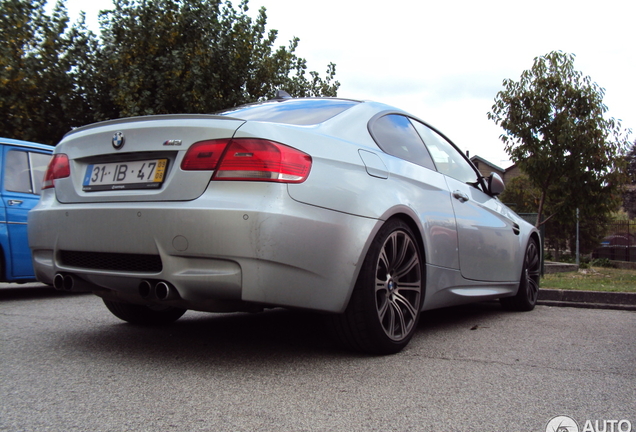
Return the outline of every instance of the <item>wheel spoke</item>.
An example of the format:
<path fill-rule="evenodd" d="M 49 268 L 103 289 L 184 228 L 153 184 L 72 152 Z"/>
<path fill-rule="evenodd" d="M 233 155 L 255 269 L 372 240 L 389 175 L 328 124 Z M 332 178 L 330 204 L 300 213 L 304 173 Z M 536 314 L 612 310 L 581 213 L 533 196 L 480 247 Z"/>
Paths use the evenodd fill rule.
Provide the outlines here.
<path fill-rule="evenodd" d="M 417 255 L 413 254 L 410 259 L 398 268 L 396 268 L 395 277 L 399 279 L 405 276 L 411 272 L 415 267 L 419 265 L 419 259 Z"/>
<path fill-rule="evenodd" d="M 379 271 L 383 271 L 388 272 L 389 270 L 390 262 L 389 258 L 387 254 L 386 248 L 383 248 L 380 253 L 380 257 L 379 255 L 377 270 Z"/>
<path fill-rule="evenodd" d="M 533 303 L 535 302 L 538 296 L 539 288 L 539 286 L 537 282 L 532 278 L 528 277 L 527 282 L 528 286 L 527 287 L 527 291 L 528 299 Z"/>
<path fill-rule="evenodd" d="M 379 291 L 386 291 L 387 289 L 386 285 L 387 281 L 388 280 L 383 280 L 376 278 L 375 288 L 376 296 Z"/>
<path fill-rule="evenodd" d="M 391 254 L 387 256 L 387 269 L 390 270 L 397 260 L 397 254 L 398 244 L 396 236 L 394 232 L 387 240 L 384 248 L 385 254 Z"/>
<path fill-rule="evenodd" d="M 407 255 L 408 251 L 409 239 L 402 234 L 397 232 L 392 235 L 394 239 L 394 261 L 390 264 L 392 264 L 392 269 L 396 270 L 401 267 Z M 402 241 L 399 239 L 402 238 Z"/>
<path fill-rule="evenodd" d="M 378 318 L 379 316 L 381 322 L 383 322 L 385 318 L 387 312 L 390 308 L 390 302 L 387 300 L 383 300 L 385 301 L 382 301 L 378 308 Z"/>
<path fill-rule="evenodd" d="M 418 312 L 413 304 L 412 304 L 403 296 L 399 293 L 395 293 L 394 297 L 394 301 L 396 305 L 400 310 L 399 305 L 401 304 L 403 305 L 406 312 L 408 312 L 410 319 L 414 319 L 417 316 Z"/>
<path fill-rule="evenodd" d="M 527 269 L 532 271 L 536 270 L 540 268 L 539 255 L 537 250 L 535 246 L 531 244 L 531 247 L 529 247 L 526 255 L 526 259 Z"/>
<path fill-rule="evenodd" d="M 411 291 L 420 292 L 421 290 L 421 282 L 422 281 L 419 280 L 412 282 L 403 282 L 399 283 L 399 290 L 402 291 Z"/>
<path fill-rule="evenodd" d="M 397 303 L 392 302 L 391 305 L 392 305 L 393 317 L 392 329 L 389 335 L 395 338 L 403 337 L 406 333 L 406 326 L 404 314 L 402 310 Z"/>
<path fill-rule="evenodd" d="M 383 323 L 383 327 L 387 335 L 394 338 L 395 332 L 395 323 L 396 319 L 395 314 L 396 312 L 394 307 L 390 301 L 387 301 L 386 304 L 387 304 L 385 318 L 381 322 Z"/>
<path fill-rule="evenodd" d="M 533 254 L 529 263 L 529 268 L 535 269 L 540 267 L 539 256 L 535 249 L 534 254 Z"/>

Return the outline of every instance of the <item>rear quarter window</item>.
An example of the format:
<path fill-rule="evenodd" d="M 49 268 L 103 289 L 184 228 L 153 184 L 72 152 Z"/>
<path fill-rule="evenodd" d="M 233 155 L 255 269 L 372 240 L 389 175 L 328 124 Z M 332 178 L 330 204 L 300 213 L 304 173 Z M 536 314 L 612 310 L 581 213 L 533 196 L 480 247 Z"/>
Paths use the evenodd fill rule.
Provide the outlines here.
<path fill-rule="evenodd" d="M 435 166 L 432 159 L 421 138 L 413 126 L 410 120 L 405 116 L 397 114 L 388 114 L 371 120 L 369 124 L 369 130 L 372 136 L 380 148 L 387 153 L 399 158 L 433 170 L 435 170 Z"/>

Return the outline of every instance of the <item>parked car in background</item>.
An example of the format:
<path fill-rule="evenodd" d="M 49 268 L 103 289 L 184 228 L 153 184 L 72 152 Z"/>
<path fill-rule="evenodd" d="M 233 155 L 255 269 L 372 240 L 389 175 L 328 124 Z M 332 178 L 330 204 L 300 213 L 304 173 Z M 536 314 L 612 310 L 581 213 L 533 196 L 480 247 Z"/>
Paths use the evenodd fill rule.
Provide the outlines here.
<path fill-rule="evenodd" d="M 166 323 L 178 319 L 188 309 L 203 311 L 254 311 L 273 306 L 306 309 L 327 313 L 340 339 L 354 349 L 375 353 L 395 353 L 407 345 L 416 329 L 420 311 L 498 298 L 504 306 L 519 310 L 532 310 L 538 296 L 541 246 L 538 231 L 497 199 L 505 186 L 497 174 L 484 178 L 465 156 L 439 131 L 408 113 L 386 105 L 365 101 L 325 98 L 292 99 L 283 95 L 274 100 L 228 110 L 217 115 L 169 115 L 122 119 L 85 126 L 68 133 L 58 145 L 45 179 L 42 200 L 29 215 L 29 236 L 37 278 L 60 289 L 90 291 L 102 297 L 109 310 L 123 320 L 138 324 Z"/>
<path fill-rule="evenodd" d="M 2 196 L 0 214 L 0 280 L 7 282 L 27 282 L 35 280 L 30 250 L 28 246 L 27 227 L 27 214 L 39 201 L 43 179 L 54 148 L 53 146 L 6 138 L 0 138 L 0 167 L 1 171 L 0 178 L 1 185 L 0 192 Z"/>

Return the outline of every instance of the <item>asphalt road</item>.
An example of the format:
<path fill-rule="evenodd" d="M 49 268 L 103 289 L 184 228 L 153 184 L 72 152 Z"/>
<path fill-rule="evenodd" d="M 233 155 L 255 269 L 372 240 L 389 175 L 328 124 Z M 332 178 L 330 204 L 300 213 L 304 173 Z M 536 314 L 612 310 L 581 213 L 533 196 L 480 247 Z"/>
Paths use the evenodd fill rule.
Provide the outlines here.
<path fill-rule="evenodd" d="M 52 290 L 26 288 L 22 290 L 0 290 L 0 431 L 497 431 L 545 431 L 550 418 L 566 414 L 580 423 L 624 420 L 621 431 L 636 427 L 636 312 L 539 306 L 531 313 L 507 313 L 494 303 L 424 313 L 416 337 L 402 353 L 393 356 L 373 357 L 343 351 L 332 344 L 319 315 L 279 310 L 258 314 L 210 314 L 189 312 L 174 325 L 160 328 L 141 328 L 122 323 L 108 312 L 99 298 L 91 295 L 59 294 Z"/>

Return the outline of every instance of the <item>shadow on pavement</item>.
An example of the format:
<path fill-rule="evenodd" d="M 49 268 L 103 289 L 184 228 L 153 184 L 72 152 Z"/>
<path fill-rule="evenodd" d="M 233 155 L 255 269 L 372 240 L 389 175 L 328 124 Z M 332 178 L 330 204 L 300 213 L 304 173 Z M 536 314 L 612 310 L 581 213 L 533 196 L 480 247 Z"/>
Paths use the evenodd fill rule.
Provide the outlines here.
<path fill-rule="evenodd" d="M 50 286 L 38 283 L 16 284 L 18 283 L 0 283 L 0 301 L 7 300 L 30 300 L 43 298 L 73 296 L 84 293 L 71 293 L 57 290 Z"/>
<path fill-rule="evenodd" d="M 223 314 L 212 314 L 189 312 L 178 321 L 170 325 L 155 327 L 138 326 L 116 321 L 102 322 L 66 333 L 60 343 L 67 345 L 71 351 L 91 356 L 97 355 L 105 357 L 125 358 L 141 362 L 189 362 L 232 368 L 234 364 L 243 364 L 250 361 L 279 359 L 285 362 L 310 357 L 341 357 L 356 359 L 374 357 L 344 349 L 337 344 L 329 331 L 323 315 L 310 312 L 276 309 L 256 314 L 241 313 Z M 423 313 L 415 338 L 422 337 L 427 332 L 460 327 L 469 329 L 481 320 L 494 315 L 507 313 L 496 304 L 478 304 Z"/>

